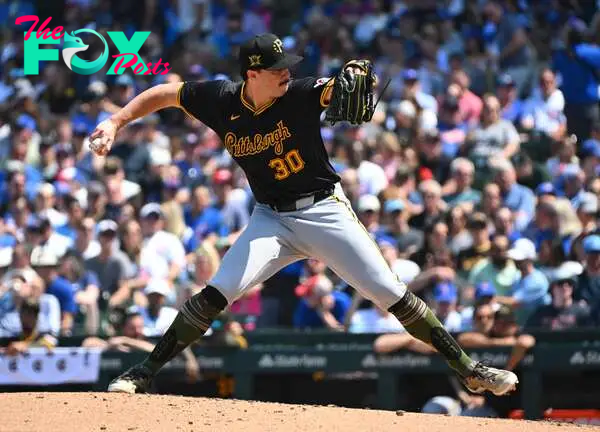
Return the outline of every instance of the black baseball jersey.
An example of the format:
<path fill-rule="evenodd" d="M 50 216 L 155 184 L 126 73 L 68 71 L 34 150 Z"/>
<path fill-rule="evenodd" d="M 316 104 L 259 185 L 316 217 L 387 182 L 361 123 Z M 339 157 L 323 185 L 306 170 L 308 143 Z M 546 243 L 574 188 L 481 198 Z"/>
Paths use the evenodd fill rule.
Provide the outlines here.
<path fill-rule="evenodd" d="M 268 204 L 286 203 L 312 194 L 317 191 L 332 187 L 340 179 L 331 165 L 320 134 L 320 115 L 326 107 L 323 98 L 328 78 L 291 80 L 287 93 L 261 107 L 254 108 L 243 96 L 244 82 L 236 83 L 227 80 L 183 83 L 178 94 L 178 102 L 182 109 L 218 133 L 226 149 L 245 172 L 257 202 Z"/>

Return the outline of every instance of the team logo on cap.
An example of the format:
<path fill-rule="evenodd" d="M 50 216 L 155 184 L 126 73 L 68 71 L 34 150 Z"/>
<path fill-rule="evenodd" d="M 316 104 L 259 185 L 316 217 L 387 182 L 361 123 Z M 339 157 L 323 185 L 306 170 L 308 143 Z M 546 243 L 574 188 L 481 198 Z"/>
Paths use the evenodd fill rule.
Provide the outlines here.
<path fill-rule="evenodd" d="M 250 67 L 259 66 L 262 64 L 262 60 L 261 55 L 250 55 L 249 57 Z"/>
<path fill-rule="evenodd" d="M 276 39 L 273 43 L 273 47 L 274 51 L 278 53 L 282 53 L 283 51 L 283 44 L 281 40 L 280 39 Z"/>

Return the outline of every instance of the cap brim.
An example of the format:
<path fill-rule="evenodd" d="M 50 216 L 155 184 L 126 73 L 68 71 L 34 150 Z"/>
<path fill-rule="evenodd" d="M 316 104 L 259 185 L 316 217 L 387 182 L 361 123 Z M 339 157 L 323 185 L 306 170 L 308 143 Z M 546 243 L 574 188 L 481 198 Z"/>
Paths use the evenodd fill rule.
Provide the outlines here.
<path fill-rule="evenodd" d="M 512 250 L 507 251 L 506 256 L 510 259 L 511 259 L 515 261 L 521 261 L 525 259 L 525 254 L 522 252 L 521 251 L 512 249 Z"/>
<path fill-rule="evenodd" d="M 298 63 L 303 60 L 303 57 L 301 56 L 286 53 L 284 57 L 269 67 L 264 69 L 269 70 L 277 70 L 290 68 Z"/>

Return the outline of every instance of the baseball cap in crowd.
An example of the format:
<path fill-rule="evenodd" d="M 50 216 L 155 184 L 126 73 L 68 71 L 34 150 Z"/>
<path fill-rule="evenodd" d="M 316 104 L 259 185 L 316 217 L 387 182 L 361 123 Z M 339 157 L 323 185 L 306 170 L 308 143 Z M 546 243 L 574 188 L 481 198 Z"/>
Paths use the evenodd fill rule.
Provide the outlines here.
<path fill-rule="evenodd" d="M 523 238 L 516 240 L 512 248 L 507 251 L 507 257 L 515 261 L 534 260 L 538 257 L 537 256 L 536 249 L 534 243 L 530 240 L 526 238 Z"/>
<path fill-rule="evenodd" d="M 467 223 L 468 229 L 486 229 L 488 226 L 488 219 L 486 215 L 484 213 L 480 212 L 476 212 L 471 215 Z"/>
<path fill-rule="evenodd" d="M 594 193 L 590 192 L 584 192 L 580 201 L 576 207 L 576 210 L 588 214 L 594 214 L 598 212 L 598 198 Z"/>
<path fill-rule="evenodd" d="M 283 48 L 283 42 L 274 34 L 266 33 L 255 36 L 240 47 L 239 56 L 239 62 L 243 76 L 247 70 L 259 70 L 263 69 L 270 70 L 286 69 L 291 67 L 303 60 L 303 57 L 288 53 Z"/>
<path fill-rule="evenodd" d="M 163 213 L 160 204 L 156 203 L 148 203 L 141 208 L 140 213 L 140 217 L 143 218 L 147 218 L 151 216 L 155 216 L 162 217 Z"/>
<path fill-rule="evenodd" d="M 29 115 L 25 114 L 20 114 L 17 118 L 15 123 L 17 127 L 21 129 L 36 130 L 37 126 L 37 124 L 34 118 Z"/>
<path fill-rule="evenodd" d="M 536 196 L 549 195 L 556 195 L 556 190 L 554 186 L 551 182 L 544 182 L 540 184 L 539 184 L 535 190 Z"/>
<path fill-rule="evenodd" d="M 592 156 L 596 157 L 600 157 L 600 143 L 598 140 L 592 139 L 588 139 L 583 143 L 582 147 L 581 152 L 584 158 Z"/>
<path fill-rule="evenodd" d="M 134 85 L 134 81 L 132 77 L 130 75 L 126 74 L 121 74 L 115 81 L 115 85 L 120 86 L 126 87 L 130 87 Z"/>
<path fill-rule="evenodd" d="M 295 292 L 296 296 L 301 297 L 322 297 L 326 295 L 331 293 L 333 289 L 333 284 L 326 276 L 322 275 L 316 275 L 307 279 L 301 284 L 296 287 Z"/>
<path fill-rule="evenodd" d="M 118 229 L 118 225 L 115 221 L 108 219 L 106 219 L 99 222 L 97 228 L 98 234 L 115 233 L 117 233 Z"/>
<path fill-rule="evenodd" d="M 584 250 L 585 253 L 600 253 L 600 235 L 590 235 L 585 238 L 582 243 Z"/>
<path fill-rule="evenodd" d="M 571 284 L 575 284 L 577 278 L 577 274 L 573 270 L 566 267 L 559 267 L 554 273 L 550 281 L 551 285 L 558 284 L 564 282 L 570 282 Z"/>
<path fill-rule="evenodd" d="M 448 302 L 448 303 L 456 301 L 458 296 L 458 291 L 456 285 L 451 282 L 443 282 L 437 284 L 434 288 L 433 293 L 435 301 L 439 303 L 444 302 Z"/>
<path fill-rule="evenodd" d="M 379 212 L 381 207 L 379 200 L 376 196 L 367 194 L 368 195 L 363 195 L 359 198 L 358 203 L 358 211 L 363 212 L 370 211 Z"/>
<path fill-rule="evenodd" d="M 11 247 L 2 247 L 4 248 L 0 248 L 0 268 L 5 268 L 9 267 L 12 263 L 13 248 Z"/>
<path fill-rule="evenodd" d="M 30 263 L 32 267 L 54 267 L 58 265 L 58 258 L 54 252 L 50 248 L 42 246 L 36 246 L 31 253 L 30 259 Z"/>
<path fill-rule="evenodd" d="M 220 184 L 218 185 L 229 183 L 232 179 L 232 174 L 230 170 L 225 168 L 219 168 L 221 169 L 217 169 L 213 175 L 213 183 L 216 184 Z"/>
<path fill-rule="evenodd" d="M 402 79 L 405 81 L 414 81 L 418 80 L 418 74 L 417 70 L 413 69 L 407 69 L 403 71 L 402 75 Z"/>
<path fill-rule="evenodd" d="M 511 75 L 506 73 L 504 73 L 499 76 L 497 80 L 497 84 L 499 87 L 514 86 L 515 86 L 515 82 Z"/>
<path fill-rule="evenodd" d="M 394 199 L 390 200 L 386 200 L 384 205 L 384 209 L 385 213 L 392 213 L 397 211 L 401 212 L 405 209 L 405 205 L 403 201 L 398 199 Z"/>
<path fill-rule="evenodd" d="M 495 296 L 497 292 L 495 287 L 492 283 L 485 281 L 487 282 L 483 282 L 476 284 L 475 289 L 475 297 L 478 299 L 484 297 L 490 297 Z"/>
<path fill-rule="evenodd" d="M 148 283 L 144 290 L 145 295 L 155 294 L 159 294 L 164 296 L 168 296 L 171 292 L 171 288 L 166 280 L 162 279 L 151 279 Z"/>

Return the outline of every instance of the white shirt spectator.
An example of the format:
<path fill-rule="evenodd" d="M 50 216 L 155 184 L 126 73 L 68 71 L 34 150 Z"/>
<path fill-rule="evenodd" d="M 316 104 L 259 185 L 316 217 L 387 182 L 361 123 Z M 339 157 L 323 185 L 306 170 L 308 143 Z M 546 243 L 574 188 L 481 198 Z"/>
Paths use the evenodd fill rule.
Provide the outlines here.
<path fill-rule="evenodd" d="M 377 195 L 388 186 L 388 181 L 383 168 L 376 164 L 366 160 L 362 160 L 357 171 L 362 194 L 366 194 Z"/>
<path fill-rule="evenodd" d="M 460 313 L 455 310 L 453 310 L 448 313 L 447 317 L 443 321 L 443 325 L 445 329 L 449 332 L 460 332 L 462 329 L 462 318 Z"/>
<path fill-rule="evenodd" d="M 170 263 L 175 263 L 183 269 L 186 265 L 184 248 L 180 240 L 174 235 L 165 231 L 158 231 L 153 236 L 146 240 L 141 250 L 140 263 L 141 272 L 151 278 L 164 279 L 168 279 Z"/>
<path fill-rule="evenodd" d="M 143 310 L 144 326 L 143 332 L 145 337 L 158 337 L 163 335 L 173 322 L 178 313 L 176 309 L 168 306 L 164 306 L 160 309 L 157 317 L 151 317 L 147 310 Z"/>
<path fill-rule="evenodd" d="M 52 251 L 57 257 L 61 257 L 73 246 L 73 242 L 71 238 L 62 235 L 55 232 L 53 232 L 50 236 L 48 240 L 45 244 L 45 247 Z"/>
<path fill-rule="evenodd" d="M 55 296 L 48 294 L 42 294 L 39 299 L 40 310 L 36 327 L 36 331 L 41 334 L 46 334 L 59 335 L 61 316 L 60 304 Z M 11 293 L 3 298 L 0 307 L 0 338 L 17 337 L 22 333 L 21 318 L 20 320 L 19 312 L 14 306 Z"/>
<path fill-rule="evenodd" d="M 541 91 L 537 91 L 525 102 L 524 112 L 522 124 L 533 123 L 533 129 L 547 134 L 551 134 L 557 131 L 560 126 L 566 123 L 566 118 L 564 114 L 564 110 L 565 102 L 564 97 L 560 89 L 555 89 L 547 99 L 543 98 Z"/>
<path fill-rule="evenodd" d="M 388 312 L 385 315 L 374 307 L 366 309 L 360 309 L 353 314 L 349 330 L 352 333 L 398 333 L 406 331 L 402 325 L 394 315 Z"/>
<path fill-rule="evenodd" d="M 413 261 L 405 259 L 396 259 L 390 267 L 394 274 L 398 276 L 400 280 L 406 284 L 410 283 L 419 274 L 421 270 L 418 264 Z"/>

